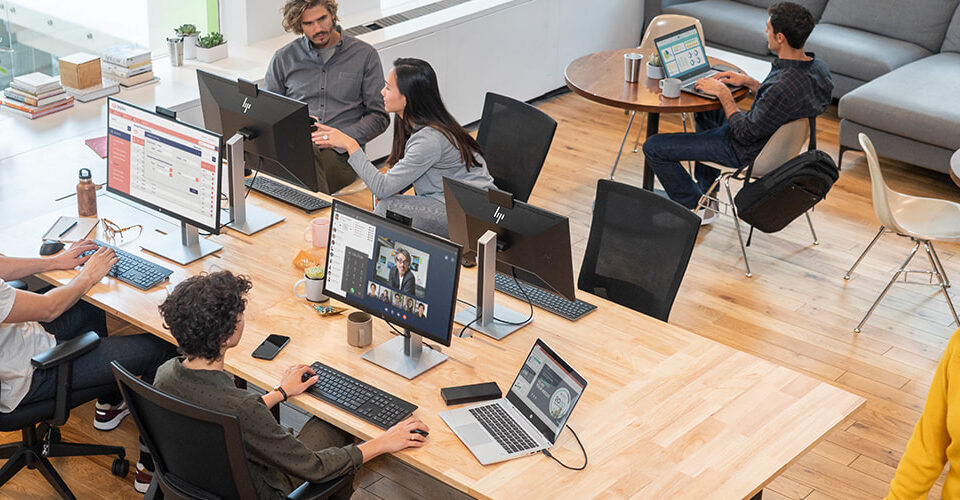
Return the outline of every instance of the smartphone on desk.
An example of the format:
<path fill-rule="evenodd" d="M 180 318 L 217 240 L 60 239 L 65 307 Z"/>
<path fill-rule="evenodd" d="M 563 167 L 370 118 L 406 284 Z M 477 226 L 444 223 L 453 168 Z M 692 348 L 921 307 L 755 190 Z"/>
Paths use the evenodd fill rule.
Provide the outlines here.
<path fill-rule="evenodd" d="M 257 348 L 251 355 L 255 358 L 269 360 L 273 359 L 285 345 L 289 342 L 290 338 L 282 335 L 270 334 Z"/>

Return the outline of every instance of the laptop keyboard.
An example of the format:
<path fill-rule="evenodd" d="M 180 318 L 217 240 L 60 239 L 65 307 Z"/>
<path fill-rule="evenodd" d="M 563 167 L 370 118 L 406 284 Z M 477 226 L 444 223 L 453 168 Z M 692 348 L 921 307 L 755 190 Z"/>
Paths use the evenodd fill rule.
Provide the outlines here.
<path fill-rule="evenodd" d="M 507 453 L 513 453 L 534 448 L 538 445 L 529 436 L 503 409 L 499 404 L 491 404 L 470 409 L 469 411 L 494 438 Z"/>

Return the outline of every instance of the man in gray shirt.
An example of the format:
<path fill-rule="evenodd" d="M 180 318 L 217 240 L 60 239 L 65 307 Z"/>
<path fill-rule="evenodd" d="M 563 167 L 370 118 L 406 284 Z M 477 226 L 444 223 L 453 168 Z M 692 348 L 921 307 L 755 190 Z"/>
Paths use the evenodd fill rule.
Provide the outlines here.
<path fill-rule="evenodd" d="M 287 0 L 282 10 L 284 30 L 304 35 L 276 51 L 270 63 L 265 78 L 265 89 L 308 103 L 311 115 L 321 123 L 343 130 L 363 145 L 385 131 L 390 122 L 380 92 L 384 85 L 384 78 L 379 55 L 373 47 L 366 43 L 341 33 L 337 15 L 337 2 L 333 0 Z M 321 148 L 314 145 L 314 156 L 320 192 L 333 193 L 354 181 L 357 175 L 347 163 L 347 155 L 330 148 Z"/>

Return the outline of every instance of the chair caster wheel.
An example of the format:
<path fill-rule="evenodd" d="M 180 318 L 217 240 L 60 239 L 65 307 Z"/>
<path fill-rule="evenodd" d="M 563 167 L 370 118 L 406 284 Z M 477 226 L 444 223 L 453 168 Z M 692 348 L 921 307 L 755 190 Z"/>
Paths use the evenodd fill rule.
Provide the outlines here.
<path fill-rule="evenodd" d="M 62 438 L 60 428 L 52 427 L 49 432 L 49 439 L 51 443 L 61 442 Z"/>
<path fill-rule="evenodd" d="M 111 469 L 112 474 L 116 476 L 122 477 L 126 476 L 129 471 L 130 466 L 128 460 L 120 458 L 118 458 L 113 461 Z"/>

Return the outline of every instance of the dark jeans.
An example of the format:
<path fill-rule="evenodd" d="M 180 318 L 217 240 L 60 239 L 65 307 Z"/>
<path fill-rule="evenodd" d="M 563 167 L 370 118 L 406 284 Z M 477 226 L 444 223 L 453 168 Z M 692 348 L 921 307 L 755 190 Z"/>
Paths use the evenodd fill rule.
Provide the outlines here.
<path fill-rule="evenodd" d="M 332 194 L 350 184 L 357 178 L 357 174 L 347 162 L 349 156 L 344 153 L 339 153 L 332 149 L 327 148 L 321 149 L 315 145 L 313 146 L 314 158 L 314 163 L 320 192 L 327 194 Z"/>
<path fill-rule="evenodd" d="M 173 346 L 149 334 L 107 337 L 105 313 L 89 303 L 80 301 L 52 322 L 42 324 L 46 330 L 55 336 L 58 344 L 69 340 L 90 331 L 94 331 L 102 338 L 96 348 L 73 361 L 72 388 L 76 390 L 110 384 L 115 389 L 99 397 L 100 403 L 117 404 L 122 400 L 110 368 L 110 362 L 116 360 L 127 369 L 151 383 L 158 367 L 176 353 Z M 29 391 L 20 404 L 50 399 L 56 395 L 57 369 L 34 370 Z"/>
<path fill-rule="evenodd" d="M 742 166 L 731 146 L 728 136 L 728 125 L 722 109 L 694 114 L 698 132 L 688 133 L 658 134 L 647 139 L 643 146 L 645 160 L 651 167 L 670 198 L 684 206 L 691 209 L 695 208 L 700 198 L 720 174 L 719 170 L 705 165 L 699 162 L 708 161 L 735 168 Z M 680 161 L 696 161 L 694 172 L 697 181 L 692 180 Z"/>

